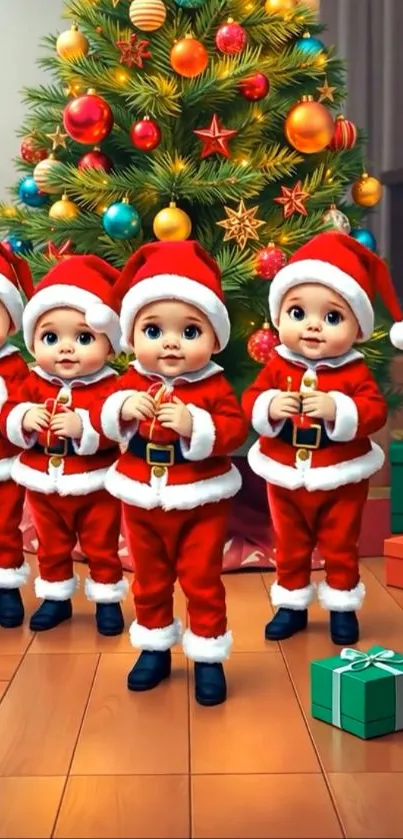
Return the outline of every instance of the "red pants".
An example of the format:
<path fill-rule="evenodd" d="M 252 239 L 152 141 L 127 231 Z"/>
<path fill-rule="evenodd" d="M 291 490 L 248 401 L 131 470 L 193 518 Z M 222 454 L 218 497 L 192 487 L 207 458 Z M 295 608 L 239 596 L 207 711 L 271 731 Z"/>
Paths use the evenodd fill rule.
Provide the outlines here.
<path fill-rule="evenodd" d="M 0 588 L 16 588 L 25 583 L 29 575 L 29 566 L 24 564 L 23 545 L 23 539 L 20 527 L 22 516 L 25 493 L 25 489 L 17 485 L 11 480 L 0 482 Z"/>
<path fill-rule="evenodd" d="M 190 628 L 185 634 L 183 641 L 185 652 L 190 658 L 200 661 L 219 661 L 227 657 L 232 641 L 231 633 L 227 632 L 225 590 L 221 577 L 223 551 L 225 543 L 231 501 L 222 501 L 217 503 L 207 504 L 194 509 L 165 511 L 160 509 L 147 510 L 124 504 L 123 511 L 127 539 L 134 561 L 135 576 L 133 590 L 137 620 L 130 631 L 133 645 L 145 649 L 167 649 L 179 640 L 180 634 L 176 631 L 173 611 L 173 598 L 174 584 L 177 578 L 187 599 Z"/>
<path fill-rule="evenodd" d="M 120 502 L 108 494 L 105 489 L 81 496 L 60 496 L 56 494 L 48 495 L 28 490 L 27 498 L 38 539 L 38 560 L 40 576 L 36 583 L 36 596 L 58 600 L 68 599 L 74 592 L 77 582 L 73 574 L 73 565 L 72 554 L 78 537 L 83 553 L 87 558 L 91 577 L 86 582 L 86 591 L 88 598 L 97 602 L 117 602 L 121 600 L 127 586 L 126 581 L 122 580 L 122 567 L 118 552 L 121 521 L 121 509 Z"/>
<path fill-rule="evenodd" d="M 293 491 L 268 484 L 268 498 L 276 539 L 277 587 L 290 592 L 290 603 L 283 603 L 287 595 L 278 596 L 275 605 L 292 605 L 294 595 L 294 608 L 305 608 L 306 602 L 298 606 L 298 600 L 312 599 L 308 590 L 311 574 L 311 556 L 316 545 L 325 563 L 326 583 L 320 585 L 319 598 L 325 607 L 341 612 L 356 608 L 361 604 L 365 591 L 360 583 L 358 547 L 362 516 L 368 492 L 368 481 L 364 480 L 359 483 L 346 485 L 333 490 L 309 492 L 304 488 Z"/>

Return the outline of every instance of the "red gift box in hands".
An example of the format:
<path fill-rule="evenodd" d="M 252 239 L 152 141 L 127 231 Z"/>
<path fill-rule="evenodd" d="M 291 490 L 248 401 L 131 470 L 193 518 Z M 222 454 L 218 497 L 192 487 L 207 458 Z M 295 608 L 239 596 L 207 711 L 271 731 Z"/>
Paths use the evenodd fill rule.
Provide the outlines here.
<path fill-rule="evenodd" d="M 50 424 L 49 427 L 38 434 L 38 443 L 45 448 L 51 449 L 60 446 L 63 442 L 51 431 Z M 47 399 L 44 404 L 44 406 L 50 415 L 51 419 L 57 414 L 66 412 L 68 409 L 66 405 L 56 399 Z"/>
<path fill-rule="evenodd" d="M 178 434 L 171 429 L 164 428 L 159 421 L 157 415 L 151 419 L 147 419 L 139 423 L 138 433 L 144 438 L 158 445 L 169 445 L 178 439 Z M 172 390 L 168 390 L 166 386 L 158 382 L 152 384 L 147 392 L 154 398 L 157 412 L 162 403 L 172 402 L 174 395 Z"/>

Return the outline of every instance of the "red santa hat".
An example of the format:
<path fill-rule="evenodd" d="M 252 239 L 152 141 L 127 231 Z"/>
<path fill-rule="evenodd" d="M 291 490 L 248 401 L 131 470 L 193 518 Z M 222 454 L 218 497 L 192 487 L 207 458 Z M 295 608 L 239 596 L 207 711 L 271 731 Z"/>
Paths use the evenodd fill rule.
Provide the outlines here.
<path fill-rule="evenodd" d="M 386 263 L 376 254 L 348 235 L 331 231 L 320 234 L 298 249 L 290 259 L 286 266 L 279 271 L 271 283 L 269 295 L 269 305 L 272 322 L 277 327 L 283 298 L 290 289 L 303 283 L 318 283 L 334 290 L 347 302 L 356 317 L 362 333 L 361 340 L 366 340 L 371 336 L 374 326 L 374 313 L 373 306 L 377 293 L 395 322 L 390 331 L 390 342 L 398 349 L 403 349 L 403 314 Z"/>
<path fill-rule="evenodd" d="M 74 255 L 59 262 L 50 270 L 36 287 L 34 294 L 24 310 L 23 319 L 24 340 L 29 351 L 33 353 L 33 341 L 36 324 L 43 314 L 57 308 L 71 308 L 83 312 L 85 321 L 90 329 L 106 335 L 116 353 L 120 353 L 120 341 L 121 337 L 118 310 L 114 297 L 113 288 L 119 276 L 119 271 L 97 256 L 91 255 Z"/>
<path fill-rule="evenodd" d="M 0 244 L 0 301 L 7 311 L 12 322 L 12 326 L 10 330 L 11 335 L 16 333 L 21 329 L 24 304 L 21 291 L 28 300 L 32 295 L 34 291 L 32 276 L 28 263 L 20 257 L 10 252 L 7 248 Z"/>
<path fill-rule="evenodd" d="M 122 301 L 120 319 L 124 350 L 132 349 L 134 321 L 139 311 L 148 304 L 158 300 L 177 300 L 193 305 L 206 316 L 214 330 L 221 350 L 228 344 L 230 333 L 230 323 L 221 283 L 221 275 L 218 263 L 195 241 L 181 241 L 177 242 L 157 242 L 146 244 L 130 257 L 122 272 L 116 291 Z"/>

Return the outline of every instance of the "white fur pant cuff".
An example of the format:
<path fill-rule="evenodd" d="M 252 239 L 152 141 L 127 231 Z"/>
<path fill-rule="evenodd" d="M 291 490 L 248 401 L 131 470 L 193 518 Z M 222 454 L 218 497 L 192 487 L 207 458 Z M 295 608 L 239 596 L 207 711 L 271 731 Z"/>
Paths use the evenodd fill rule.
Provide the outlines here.
<path fill-rule="evenodd" d="M 0 589 L 16 589 L 26 584 L 31 572 L 30 567 L 28 563 L 24 563 L 22 566 L 15 568 L 10 568 L 0 569 Z"/>
<path fill-rule="evenodd" d="M 183 636 L 182 642 L 185 655 L 191 660 L 198 663 L 218 663 L 228 659 L 233 642 L 233 636 L 231 630 L 222 635 L 217 637 L 206 637 L 198 636 L 189 629 L 186 629 Z"/>
<path fill-rule="evenodd" d="M 318 586 L 318 599 L 321 607 L 330 611 L 341 612 L 355 611 L 361 608 L 366 594 L 366 590 L 364 585 L 361 581 L 352 590 L 341 590 L 330 587 L 326 581 L 321 581 Z"/>
<path fill-rule="evenodd" d="M 87 577 L 85 581 L 85 592 L 87 599 L 96 603 L 117 603 L 122 601 L 126 596 L 129 586 L 127 579 L 123 578 L 115 583 L 105 584 L 94 581 L 91 577 Z"/>
<path fill-rule="evenodd" d="M 79 585 L 79 577 L 76 575 L 66 580 L 54 582 L 48 581 L 40 577 L 35 578 L 35 593 L 37 598 L 58 601 L 64 601 L 70 599 L 77 589 Z"/>
<path fill-rule="evenodd" d="M 273 606 L 277 608 L 287 608 L 293 610 L 305 610 L 312 602 L 315 596 L 315 585 L 312 583 L 305 587 L 300 589 L 289 590 L 280 585 L 279 585 L 277 581 L 271 586 L 271 601 Z"/>
<path fill-rule="evenodd" d="M 167 651 L 180 642 L 182 631 L 181 621 L 175 619 L 172 624 L 161 628 L 148 628 L 140 624 L 135 620 L 131 625 L 129 631 L 130 640 L 133 647 L 139 648 L 144 651 Z"/>

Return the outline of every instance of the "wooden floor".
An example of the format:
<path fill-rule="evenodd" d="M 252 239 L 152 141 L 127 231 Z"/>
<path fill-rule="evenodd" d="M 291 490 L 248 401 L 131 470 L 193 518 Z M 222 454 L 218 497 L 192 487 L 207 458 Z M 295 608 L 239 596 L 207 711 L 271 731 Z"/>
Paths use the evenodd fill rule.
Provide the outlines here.
<path fill-rule="evenodd" d="M 200 708 L 193 700 L 192 671 L 179 649 L 175 654 L 172 680 L 150 693 L 132 694 L 126 690 L 126 675 L 135 659 L 127 635 L 112 640 L 96 636 L 90 606 L 81 592 L 76 599 L 74 621 L 46 634 L 33 636 L 27 629 L 0 631 L 0 836 L 4 839 L 50 837 L 61 839 L 190 839 L 237 839 L 365 837 L 403 837 L 403 732 L 366 742 L 310 718 L 309 708 L 309 660 L 335 653 L 327 632 L 326 615 L 313 606 L 310 631 L 280 644 L 266 644 L 262 632 L 270 613 L 267 591 L 274 575 L 257 573 L 226 576 L 229 619 L 235 638 L 234 652 L 227 668 L 229 700 L 218 708 Z M 382 560 L 368 560 L 362 569 L 368 597 L 362 616 L 362 650 L 376 642 L 403 652 L 403 590 L 384 588 Z M 185 620 L 184 599 L 178 591 L 176 612 Z M 34 608 L 33 594 L 26 595 L 28 613 Z M 126 606 L 127 623 L 132 619 L 130 601 Z M 77 567 L 83 577 L 85 566 Z"/>

